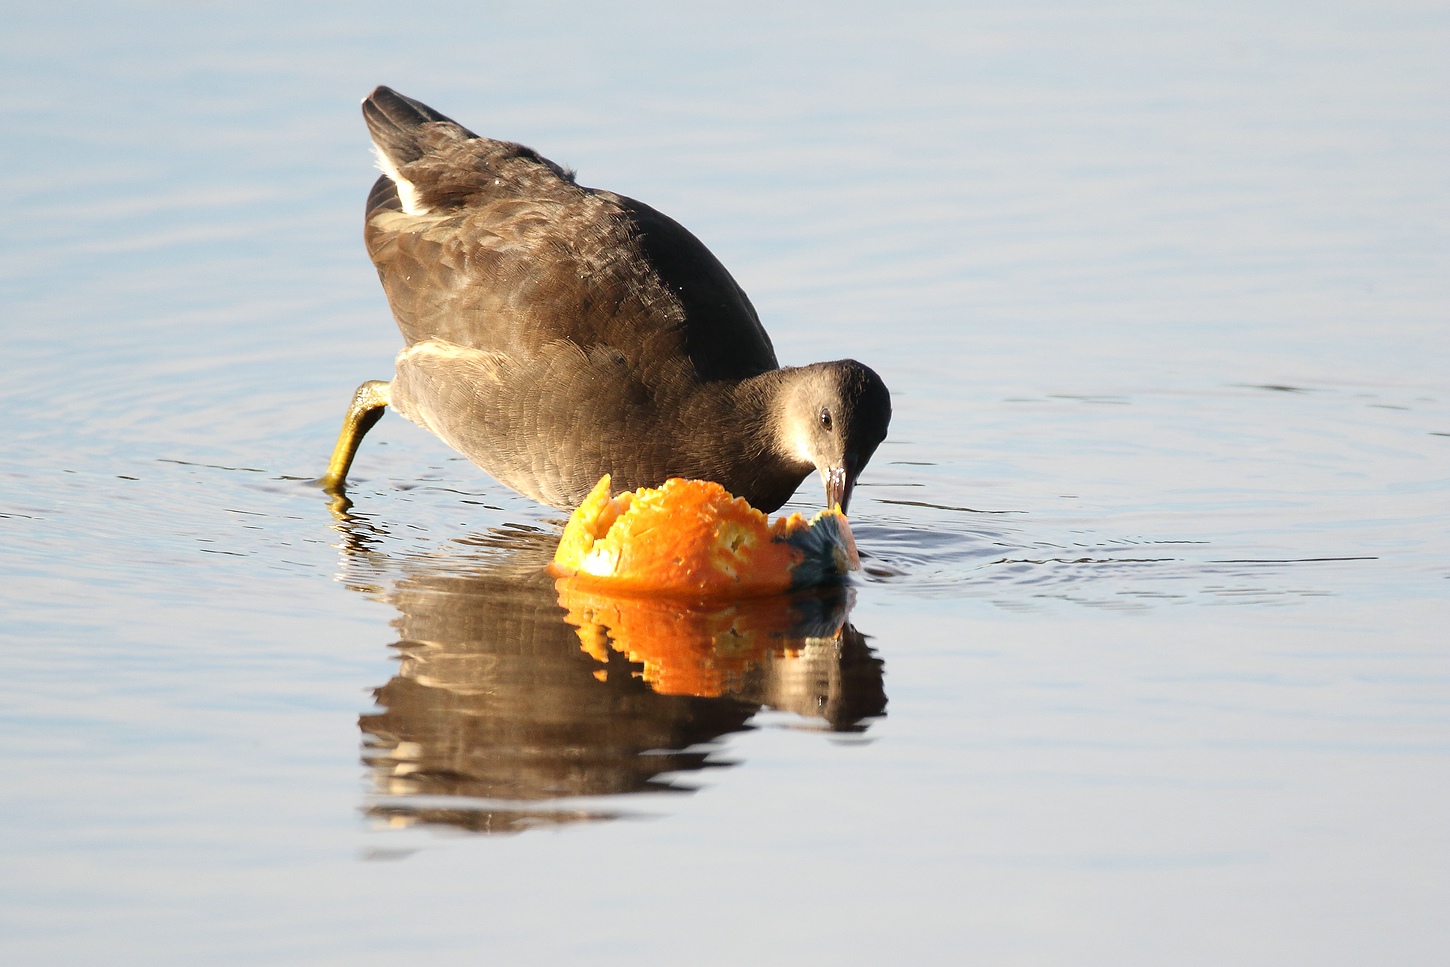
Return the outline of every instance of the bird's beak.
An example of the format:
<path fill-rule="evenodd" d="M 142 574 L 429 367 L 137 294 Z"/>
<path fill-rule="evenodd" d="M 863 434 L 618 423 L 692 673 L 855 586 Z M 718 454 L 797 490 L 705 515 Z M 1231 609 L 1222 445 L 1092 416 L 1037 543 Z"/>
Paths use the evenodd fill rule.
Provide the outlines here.
<path fill-rule="evenodd" d="M 859 469 L 859 462 L 853 455 L 847 455 L 843 466 L 830 467 L 822 470 L 826 493 L 828 509 L 839 508 L 844 515 L 847 511 Z"/>

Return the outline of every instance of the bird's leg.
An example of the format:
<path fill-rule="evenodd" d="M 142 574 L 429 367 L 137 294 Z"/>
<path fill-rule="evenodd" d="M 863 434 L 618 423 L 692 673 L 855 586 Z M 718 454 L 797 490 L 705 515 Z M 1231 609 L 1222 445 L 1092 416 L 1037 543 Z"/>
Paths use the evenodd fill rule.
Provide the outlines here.
<path fill-rule="evenodd" d="M 346 414 L 325 474 L 315 482 L 332 495 L 341 495 L 345 487 L 346 477 L 362 439 L 381 417 L 390 400 L 390 382 L 371 379 L 358 387 Z"/>

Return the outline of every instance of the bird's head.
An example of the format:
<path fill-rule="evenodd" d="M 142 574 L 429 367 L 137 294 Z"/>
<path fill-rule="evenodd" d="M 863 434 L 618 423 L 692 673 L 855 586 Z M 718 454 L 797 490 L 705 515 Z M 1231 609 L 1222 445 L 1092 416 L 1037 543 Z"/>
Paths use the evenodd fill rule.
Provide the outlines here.
<path fill-rule="evenodd" d="M 785 370 L 776 423 L 776 445 L 780 451 L 817 470 L 825 486 L 828 509 L 837 505 L 846 512 L 858 476 L 886 435 L 891 415 L 890 393 L 880 378 L 872 369 L 854 360 L 841 360 Z"/>

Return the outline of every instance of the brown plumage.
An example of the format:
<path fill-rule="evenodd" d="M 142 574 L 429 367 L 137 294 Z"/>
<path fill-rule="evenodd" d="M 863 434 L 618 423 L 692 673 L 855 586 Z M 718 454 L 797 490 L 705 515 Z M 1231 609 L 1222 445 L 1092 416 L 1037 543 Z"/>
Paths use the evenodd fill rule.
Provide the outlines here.
<path fill-rule="evenodd" d="M 573 508 L 606 471 L 617 490 L 658 485 L 671 476 L 712 479 L 766 511 L 777 509 L 814 468 L 827 483 L 828 500 L 846 505 L 856 476 L 885 435 L 890 413 L 889 393 L 874 372 L 852 359 L 782 370 L 751 302 L 718 260 L 684 227 L 639 201 L 577 184 L 570 172 L 517 144 L 481 138 L 418 102 L 379 86 L 362 106 L 383 170 L 368 199 L 365 240 L 406 344 L 388 395 L 401 414 L 429 429 L 509 487 L 557 508 Z"/>

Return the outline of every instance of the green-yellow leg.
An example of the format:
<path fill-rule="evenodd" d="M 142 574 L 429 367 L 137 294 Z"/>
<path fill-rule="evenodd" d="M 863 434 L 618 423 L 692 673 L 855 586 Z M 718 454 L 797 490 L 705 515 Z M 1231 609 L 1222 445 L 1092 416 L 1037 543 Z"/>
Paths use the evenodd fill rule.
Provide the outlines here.
<path fill-rule="evenodd" d="M 381 417 L 390 400 L 390 382 L 371 379 L 358 387 L 347 412 L 325 474 L 316 481 L 326 491 L 337 496 L 343 494 L 347 475 L 362 439 Z"/>

